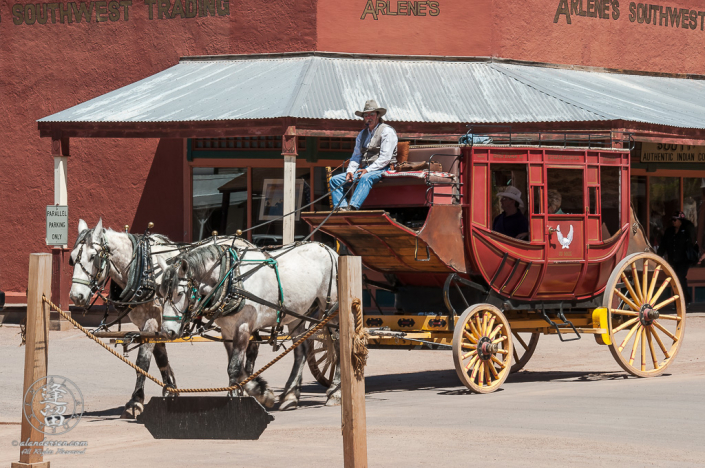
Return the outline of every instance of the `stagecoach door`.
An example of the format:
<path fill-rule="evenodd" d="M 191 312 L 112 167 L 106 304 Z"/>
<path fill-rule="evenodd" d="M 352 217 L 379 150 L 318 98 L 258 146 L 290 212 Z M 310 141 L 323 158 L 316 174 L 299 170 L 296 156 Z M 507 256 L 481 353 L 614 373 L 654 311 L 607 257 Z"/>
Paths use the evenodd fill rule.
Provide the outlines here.
<path fill-rule="evenodd" d="M 583 272 L 586 255 L 586 219 L 589 209 L 586 199 L 586 190 L 583 166 L 545 166 L 546 206 L 546 226 L 544 233 L 546 244 L 546 272 L 539 292 L 550 294 L 570 294 L 574 292 Z"/>

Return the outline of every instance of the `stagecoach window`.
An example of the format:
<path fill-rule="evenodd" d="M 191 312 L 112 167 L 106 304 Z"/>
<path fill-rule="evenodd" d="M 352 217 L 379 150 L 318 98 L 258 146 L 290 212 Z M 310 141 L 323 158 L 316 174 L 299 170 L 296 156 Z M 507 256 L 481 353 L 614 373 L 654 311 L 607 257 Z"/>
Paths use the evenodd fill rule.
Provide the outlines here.
<path fill-rule="evenodd" d="M 549 210 L 549 214 L 583 214 L 585 206 L 583 188 L 583 169 L 578 169 L 547 168 L 547 188 L 550 196 L 552 191 L 559 192 L 561 204 L 556 210 Z"/>
<path fill-rule="evenodd" d="M 533 211 L 532 209 L 533 214 L 542 214 L 543 199 L 542 194 L 543 191 L 541 186 L 534 186 L 533 189 Z"/>
<path fill-rule="evenodd" d="M 621 219 L 621 172 L 620 168 L 603 166 L 600 170 L 600 197 L 603 232 L 603 240 L 613 235 L 620 229 Z"/>
<path fill-rule="evenodd" d="M 521 193 L 521 198 L 524 205 L 519 209 L 525 216 L 527 213 L 527 199 L 528 191 L 527 182 L 528 180 L 527 165 L 523 164 L 493 164 L 491 167 L 492 179 L 491 198 L 493 202 L 493 207 L 492 220 L 502 212 L 501 206 L 497 194 L 510 186 L 517 188 Z"/>
<path fill-rule="evenodd" d="M 590 187 L 588 188 L 589 194 L 589 214 L 597 214 L 597 187 Z"/>

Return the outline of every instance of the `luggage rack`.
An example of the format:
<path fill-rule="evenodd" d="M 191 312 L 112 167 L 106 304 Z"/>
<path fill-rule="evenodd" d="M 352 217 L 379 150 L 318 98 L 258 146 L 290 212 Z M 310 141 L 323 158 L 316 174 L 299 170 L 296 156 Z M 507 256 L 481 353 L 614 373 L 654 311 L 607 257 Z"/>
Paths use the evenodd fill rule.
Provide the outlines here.
<path fill-rule="evenodd" d="M 468 133 L 460 139 L 461 142 L 466 141 L 468 145 L 473 146 L 489 144 L 495 146 L 519 146 L 526 145 L 542 147 L 586 147 L 590 149 L 604 149 L 609 148 L 634 150 L 635 142 L 632 133 L 609 131 L 550 131 L 528 132 L 513 132 L 510 126 L 497 126 L 473 125 L 468 127 Z M 490 142 L 473 143 L 475 139 L 489 138 Z"/>

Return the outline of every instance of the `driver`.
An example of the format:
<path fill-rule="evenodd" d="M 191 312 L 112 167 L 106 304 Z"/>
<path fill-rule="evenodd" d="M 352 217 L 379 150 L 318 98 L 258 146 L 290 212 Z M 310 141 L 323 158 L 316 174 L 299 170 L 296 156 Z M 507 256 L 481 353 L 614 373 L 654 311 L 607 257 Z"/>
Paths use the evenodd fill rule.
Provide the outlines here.
<path fill-rule="evenodd" d="M 503 212 L 496 217 L 493 222 L 492 230 L 516 239 L 528 240 L 529 227 L 528 221 L 520 210 L 524 205 L 521 196 L 520 190 L 513 186 L 509 186 L 504 190 L 496 195 L 500 198 L 500 202 Z"/>
<path fill-rule="evenodd" d="M 354 113 L 364 119 L 365 127 L 358 135 L 354 151 L 346 173 L 337 175 L 331 178 L 330 187 L 334 206 L 340 206 L 341 211 L 358 210 L 368 195 L 373 184 L 380 181 L 384 172 L 396 163 L 398 137 L 394 129 L 382 121 L 382 116 L 386 113 L 386 109 L 379 107 L 375 100 L 368 100 L 363 110 Z M 350 205 L 344 198 L 343 189 L 353 182 L 354 178 L 359 180 L 351 199 Z"/>

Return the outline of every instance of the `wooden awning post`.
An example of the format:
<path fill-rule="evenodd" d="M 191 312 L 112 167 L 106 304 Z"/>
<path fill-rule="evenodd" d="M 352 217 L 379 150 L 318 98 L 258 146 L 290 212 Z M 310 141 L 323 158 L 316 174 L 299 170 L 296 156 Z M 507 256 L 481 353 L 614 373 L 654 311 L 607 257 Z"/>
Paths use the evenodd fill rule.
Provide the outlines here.
<path fill-rule="evenodd" d="M 52 256 L 46 252 L 37 254 L 30 254 L 27 299 L 26 335 L 24 373 L 23 398 L 34 382 L 47 375 L 48 350 L 48 331 L 49 307 L 41 300 L 44 294 L 51 300 L 51 268 Z M 42 445 L 20 446 L 20 455 L 19 462 L 10 464 L 12 468 L 49 468 L 49 462 L 43 462 Z M 40 442 L 44 441 L 44 434 L 30 424 L 24 413 L 25 405 L 23 400 L 21 420 L 21 441 Z"/>
<path fill-rule="evenodd" d="M 289 126 L 283 136 L 282 145 L 282 155 L 284 159 L 284 189 L 283 214 L 292 213 L 296 208 L 296 192 L 295 188 L 296 182 L 296 169 L 297 145 L 296 128 L 293 126 Z M 283 245 L 294 243 L 295 223 L 296 215 L 292 214 L 283 218 Z"/>
<path fill-rule="evenodd" d="M 367 458 L 365 393 L 365 385 L 364 378 L 358 379 L 355 374 L 352 362 L 353 339 L 355 332 L 355 319 L 352 312 L 352 304 L 355 299 L 362 300 L 362 280 L 361 257 L 347 256 L 341 256 L 339 259 L 338 292 L 340 320 L 340 354 L 342 425 L 344 452 L 344 468 L 364 468 L 368 467 Z"/>
<path fill-rule="evenodd" d="M 68 201 L 67 190 L 67 162 L 69 154 L 69 138 L 52 138 L 52 154 L 54 162 L 54 204 L 59 205 L 67 205 Z"/>
<path fill-rule="evenodd" d="M 71 251 L 65 246 L 52 246 L 52 296 L 56 304 L 69 314 L 70 271 L 68 271 L 68 258 Z M 67 164 L 70 153 L 68 137 L 52 137 L 52 154 L 54 165 L 54 205 L 68 206 L 67 173 Z M 53 321 L 52 319 L 49 327 L 53 330 L 67 330 L 72 328 L 69 322 L 57 315 Z"/>

